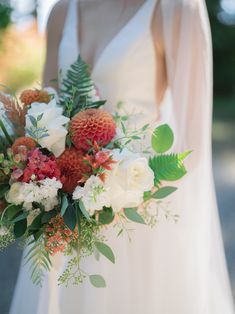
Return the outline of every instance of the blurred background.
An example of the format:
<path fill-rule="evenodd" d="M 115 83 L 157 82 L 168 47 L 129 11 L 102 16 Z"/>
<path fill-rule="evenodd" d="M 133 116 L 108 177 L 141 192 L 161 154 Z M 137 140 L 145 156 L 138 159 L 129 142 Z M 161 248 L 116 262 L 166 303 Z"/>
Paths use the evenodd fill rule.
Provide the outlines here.
<path fill-rule="evenodd" d="M 234 294 L 235 297 L 235 0 L 206 0 L 212 29 L 214 60 L 214 101 L 213 134 L 213 163 L 217 194 L 228 266 Z M 31 86 L 36 87 L 40 86 L 40 82 L 45 54 L 45 29 L 48 15 L 52 7 L 57 0 L 14 0 L 4 1 L 0 0 L 0 83 L 9 86 L 17 93 L 23 89 Z M 0 293 L 0 313 L 5 314 L 9 313 L 9 307 L 15 284 L 21 256 L 21 251 L 15 245 L 0 254 L 0 281 L 2 287 Z"/>

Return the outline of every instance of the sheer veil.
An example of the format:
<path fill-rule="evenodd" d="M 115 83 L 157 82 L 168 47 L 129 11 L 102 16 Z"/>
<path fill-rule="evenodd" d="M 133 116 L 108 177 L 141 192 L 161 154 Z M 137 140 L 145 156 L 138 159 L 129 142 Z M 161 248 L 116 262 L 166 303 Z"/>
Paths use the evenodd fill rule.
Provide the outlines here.
<path fill-rule="evenodd" d="M 167 121 L 173 126 L 176 136 L 175 151 L 192 149 L 193 153 L 188 160 L 189 176 L 180 188 L 181 192 L 177 200 L 179 208 L 185 208 L 181 211 L 182 229 L 180 239 L 185 250 L 185 259 L 190 259 L 189 276 L 193 277 L 196 284 L 195 290 L 191 291 L 195 306 L 195 313 L 232 313 L 233 304 L 224 255 L 223 243 L 222 239 L 213 181 L 211 153 L 212 92 L 212 51 L 210 27 L 204 0 L 161 0 L 159 4 L 162 33 L 165 51 L 169 92 L 171 100 L 163 107 L 162 120 Z"/>

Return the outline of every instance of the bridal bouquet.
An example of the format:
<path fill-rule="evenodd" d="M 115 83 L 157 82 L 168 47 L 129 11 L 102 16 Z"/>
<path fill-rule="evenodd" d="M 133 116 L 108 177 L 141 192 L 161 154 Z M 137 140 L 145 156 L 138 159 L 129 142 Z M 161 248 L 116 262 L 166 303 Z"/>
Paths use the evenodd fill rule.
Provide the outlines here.
<path fill-rule="evenodd" d="M 25 261 L 30 264 L 32 281 L 41 286 L 44 275 L 52 266 L 51 257 L 58 253 L 71 256 L 66 268 L 59 278 L 59 283 L 67 285 L 71 282 L 76 285 L 88 278 L 95 287 L 102 287 L 106 285 L 104 278 L 97 274 L 88 274 L 79 267 L 81 259 L 94 253 L 103 255 L 115 264 L 115 255 L 107 243 L 103 229 L 116 228 L 118 236 L 128 231 L 128 224 L 137 223 L 153 226 L 156 222 L 158 207 L 163 203 L 162 199 L 175 192 L 176 188 L 166 184 L 167 181 L 175 181 L 187 174 L 183 161 L 189 153 L 174 154 L 166 153 L 172 146 L 174 138 L 172 131 L 168 125 L 161 125 L 152 131 L 151 150 L 135 151 L 133 143 L 142 141 L 146 133 L 151 132 L 148 124 L 139 129 L 127 129 L 128 116 L 122 116 L 117 112 L 112 115 L 102 108 L 106 101 L 101 100 L 89 75 L 88 66 L 79 58 L 71 67 L 63 81 L 63 86 L 59 97 L 52 89 L 36 90 L 25 90 L 18 98 L 0 92 L 0 250 L 6 247 L 20 237 L 24 245 L 28 246 Z M 157 212 L 153 213 L 147 209 L 154 204 Z"/>

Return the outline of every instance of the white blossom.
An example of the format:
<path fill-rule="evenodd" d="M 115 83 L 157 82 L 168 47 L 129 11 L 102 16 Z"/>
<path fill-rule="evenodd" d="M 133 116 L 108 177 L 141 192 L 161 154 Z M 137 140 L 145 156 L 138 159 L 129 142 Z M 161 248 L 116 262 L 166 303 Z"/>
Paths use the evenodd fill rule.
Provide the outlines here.
<path fill-rule="evenodd" d="M 78 186 L 75 190 L 73 194 L 73 199 L 76 200 L 82 200 L 83 203 L 86 209 L 91 216 L 96 212 L 94 211 L 99 211 L 103 209 L 104 206 L 109 207 L 110 205 L 110 200 L 108 190 L 109 189 L 105 187 L 103 182 L 99 179 L 99 177 L 92 175 L 86 182 L 84 186 L 85 187 L 82 187 Z"/>
<path fill-rule="evenodd" d="M 36 182 L 31 181 L 30 183 L 25 183 L 21 182 L 13 183 L 9 191 L 6 196 L 6 200 L 10 203 L 17 205 L 23 204 L 23 207 L 27 210 L 32 210 L 32 203 L 35 202 L 43 205 L 46 211 L 52 210 L 58 203 L 58 190 L 62 188 L 62 183 L 55 178 L 51 179 L 48 178 L 43 180 Z"/>
<path fill-rule="evenodd" d="M 66 127 L 63 126 L 69 122 L 69 118 L 62 115 L 63 111 L 62 107 L 58 106 L 55 99 L 52 99 L 48 104 L 44 103 L 38 103 L 36 102 L 32 104 L 26 116 L 26 133 L 29 133 L 29 131 L 33 126 L 30 116 L 36 119 L 40 116 L 40 120 L 38 122 L 38 128 L 44 129 L 47 136 L 39 138 L 38 142 L 43 148 L 47 148 L 50 151 L 57 157 L 62 154 L 65 149 L 65 143 L 67 132 L 68 134 Z"/>

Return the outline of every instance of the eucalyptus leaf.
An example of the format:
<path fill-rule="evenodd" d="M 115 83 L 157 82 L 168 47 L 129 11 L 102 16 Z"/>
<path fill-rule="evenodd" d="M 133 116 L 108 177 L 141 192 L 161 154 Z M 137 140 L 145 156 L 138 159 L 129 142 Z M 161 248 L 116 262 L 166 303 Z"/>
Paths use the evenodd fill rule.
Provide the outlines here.
<path fill-rule="evenodd" d="M 104 207 L 102 211 L 99 214 L 99 222 L 104 225 L 109 224 L 113 221 L 115 216 L 113 211 L 111 207 L 107 208 L 108 207 Z"/>
<path fill-rule="evenodd" d="M 20 214 L 15 217 L 15 218 L 10 222 L 15 223 L 19 221 L 23 220 L 28 217 L 29 213 L 30 212 L 20 212 Z"/>
<path fill-rule="evenodd" d="M 101 275 L 90 275 L 89 278 L 92 285 L 97 288 L 104 288 L 106 287 L 106 283 L 104 279 Z"/>
<path fill-rule="evenodd" d="M 153 194 L 152 193 L 152 198 L 158 199 L 162 199 L 167 197 L 171 194 L 175 192 L 177 189 L 176 187 L 172 187 L 169 186 L 161 188 L 160 189 Z"/>
<path fill-rule="evenodd" d="M 89 221 L 91 220 L 90 216 L 84 205 L 82 201 L 80 199 L 79 203 L 79 207 L 81 211 L 85 218 Z"/>
<path fill-rule="evenodd" d="M 141 215 L 139 214 L 138 213 L 136 208 L 125 208 L 124 211 L 125 216 L 130 220 L 137 223 L 144 224 L 145 224 L 145 222 Z"/>
<path fill-rule="evenodd" d="M 109 246 L 104 243 L 100 242 L 95 242 L 95 246 L 99 252 L 103 255 L 109 260 L 113 263 L 115 263 L 115 258 L 114 254 L 112 250 Z"/>
<path fill-rule="evenodd" d="M 67 196 L 65 195 L 63 195 L 61 205 L 61 214 L 63 217 L 67 209 L 69 204 L 68 201 Z"/>
<path fill-rule="evenodd" d="M 170 127 L 166 124 L 160 126 L 155 129 L 152 135 L 152 141 L 151 139 L 152 144 L 152 148 L 158 153 L 164 153 L 169 150 L 172 146 L 174 141 L 174 135 Z"/>

